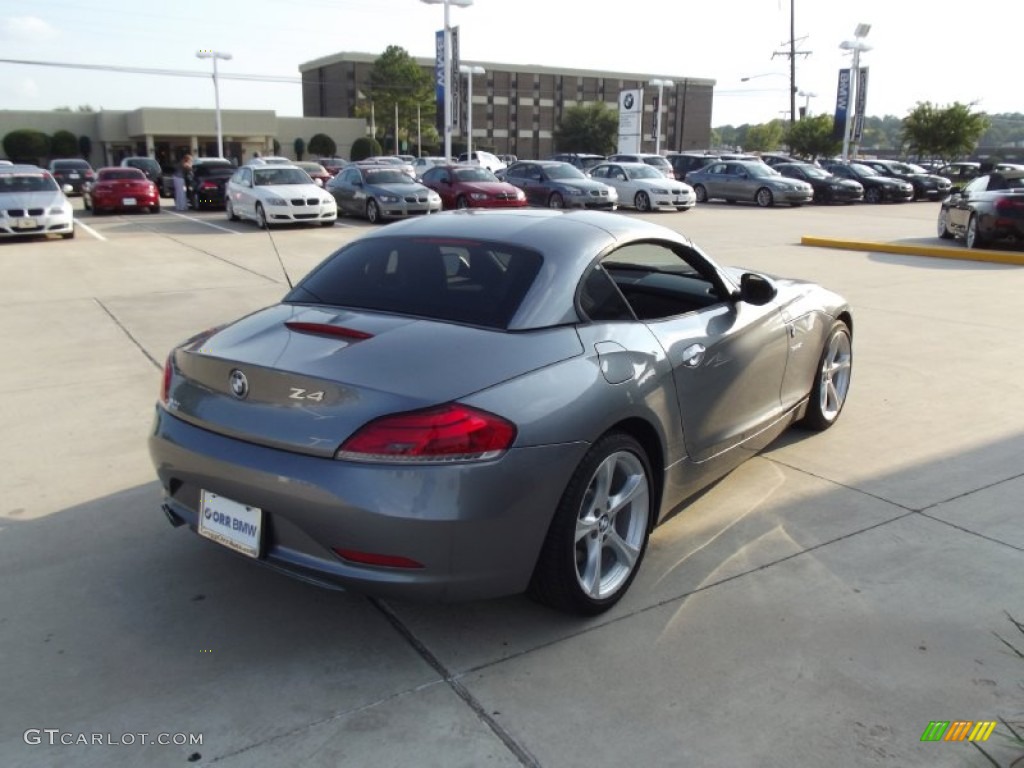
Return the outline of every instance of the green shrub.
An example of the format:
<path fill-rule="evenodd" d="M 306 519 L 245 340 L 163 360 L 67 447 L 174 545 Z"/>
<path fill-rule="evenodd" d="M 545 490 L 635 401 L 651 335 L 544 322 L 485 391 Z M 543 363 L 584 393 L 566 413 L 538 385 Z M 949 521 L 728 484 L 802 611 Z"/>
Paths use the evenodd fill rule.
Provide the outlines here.
<path fill-rule="evenodd" d="M 69 158 L 76 157 L 79 153 L 79 147 L 77 137 L 69 131 L 65 130 L 58 130 L 53 135 L 51 141 L 51 156 L 59 158 Z"/>
<path fill-rule="evenodd" d="M 350 153 L 350 160 L 356 161 L 365 159 L 369 157 L 383 154 L 381 146 L 374 138 L 368 137 L 360 137 L 353 142 Z"/>
<path fill-rule="evenodd" d="M 49 156 L 51 140 L 49 136 L 39 131 L 30 129 L 18 129 L 5 135 L 2 142 L 5 155 L 9 159 L 16 162 L 26 162 L 34 164 L 41 162 L 45 158 Z"/>
<path fill-rule="evenodd" d="M 320 157 L 329 157 L 335 155 L 337 148 L 335 141 L 325 134 L 319 133 L 311 138 L 309 144 L 309 151 L 314 154 Z"/>
<path fill-rule="evenodd" d="M 301 137 L 297 137 L 293 143 L 293 147 L 295 154 L 296 159 L 300 161 L 303 159 L 303 154 L 305 150 L 305 141 Z"/>

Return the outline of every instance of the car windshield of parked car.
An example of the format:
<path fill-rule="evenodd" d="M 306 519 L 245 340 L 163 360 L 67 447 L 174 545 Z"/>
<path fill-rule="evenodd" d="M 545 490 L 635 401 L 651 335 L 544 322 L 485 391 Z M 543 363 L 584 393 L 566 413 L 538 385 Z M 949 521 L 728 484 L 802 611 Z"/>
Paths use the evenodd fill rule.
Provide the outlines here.
<path fill-rule="evenodd" d="M 571 165 L 563 163 L 559 163 L 561 164 L 544 167 L 548 177 L 554 179 L 585 179 L 586 177 L 583 173 Z"/>
<path fill-rule="evenodd" d="M 879 176 L 879 172 L 865 165 L 857 163 L 853 163 L 848 166 L 853 172 L 859 176 Z"/>
<path fill-rule="evenodd" d="M 635 179 L 653 178 L 657 179 L 659 178 L 664 179 L 665 175 L 652 166 L 644 165 L 643 167 L 629 168 L 627 171 L 629 177 Z"/>
<path fill-rule="evenodd" d="M 68 160 L 55 160 L 52 167 L 56 170 L 86 170 L 91 168 L 88 162 L 84 160 L 66 159 Z"/>
<path fill-rule="evenodd" d="M 53 191 L 58 190 L 57 184 L 51 176 L 42 174 L 20 173 L 18 174 L 0 174 L 0 194 L 11 193 Z"/>
<path fill-rule="evenodd" d="M 370 169 L 364 170 L 363 175 L 365 181 L 370 184 L 407 184 L 412 183 L 410 177 L 402 171 L 388 168 L 382 169 Z"/>
<path fill-rule="evenodd" d="M 304 162 L 302 163 L 298 163 L 297 166 L 308 173 L 312 174 L 315 173 L 319 175 L 323 175 L 327 174 L 327 170 L 319 163 L 308 163 Z"/>
<path fill-rule="evenodd" d="M 98 173 L 98 181 L 107 181 L 124 180 L 141 181 L 146 179 L 145 175 L 141 170 L 129 168 L 119 169 L 103 170 Z"/>
<path fill-rule="evenodd" d="M 313 183 L 311 179 L 305 172 L 298 168 L 261 168 L 254 171 L 254 186 L 292 185 L 297 184 L 309 184 Z"/>
<path fill-rule="evenodd" d="M 782 175 L 779 172 L 767 164 L 759 163 L 754 163 L 745 167 L 750 177 L 755 178 L 759 178 L 778 177 Z"/>
<path fill-rule="evenodd" d="M 892 168 L 899 173 L 912 174 L 928 174 L 929 172 L 921 166 L 908 163 L 893 163 Z"/>
<path fill-rule="evenodd" d="M 833 175 L 822 168 L 808 165 L 806 166 L 801 165 L 799 168 L 807 178 L 820 179 L 827 179 Z"/>
<path fill-rule="evenodd" d="M 455 178 L 459 181 L 468 182 L 497 182 L 498 180 L 494 174 L 485 168 L 479 167 L 472 167 L 474 168 L 454 169 Z"/>
<path fill-rule="evenodd" d="M 326 305 L 407 315 L 501 329 L 507 328 L 541 268 L 543 257 L 537 252 L 509 244 L 462 240 L 455 238 L 410 238 L 388 237 L 358 240 L 338 251 L 287 295 L 284 302 Z"/>

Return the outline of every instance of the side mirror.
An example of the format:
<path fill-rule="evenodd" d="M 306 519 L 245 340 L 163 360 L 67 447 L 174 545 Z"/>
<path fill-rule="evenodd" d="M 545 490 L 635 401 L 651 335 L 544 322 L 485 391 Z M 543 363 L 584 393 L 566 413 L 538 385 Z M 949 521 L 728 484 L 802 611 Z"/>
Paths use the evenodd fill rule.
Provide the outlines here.
<path fill-rule="evenodd" d="M 777 290 L 771 281 L 763 275 L 752 273 L 744 273 L 741 278 L 740 300 L 755 306 L 762 306 L 772 301 L 777 296 Z"/>

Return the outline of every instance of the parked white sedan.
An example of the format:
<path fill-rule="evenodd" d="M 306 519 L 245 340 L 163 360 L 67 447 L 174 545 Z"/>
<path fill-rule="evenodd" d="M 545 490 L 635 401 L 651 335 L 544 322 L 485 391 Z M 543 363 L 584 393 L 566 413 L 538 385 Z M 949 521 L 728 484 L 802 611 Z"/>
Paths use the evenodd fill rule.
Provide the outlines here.
<path fill-rule="evenodd" d="M 620 207 L 624 206 L 633 207 L 642 212 L 659 209 L 679 211 L 686 211 L 694 207 L 696 199 L 693 189 L 686 183 L 667 178 L 654 167 L 645 163 L 603 163 L 592 167 L 588 172 L 591 178 L 615 188 L 618 193 Z"/>
<path fill-rule="evenodd" d="M 254 165 L 240 167 L 227 183 L 225 193 L 225 205 L 226 215 L 229 220 L 250 219 L 261 228 L 282 224 L 305 223 L 318 223 L 324 226 L 332 226 L 337 218 L 337 207 L 333 196 L 316 185 L 308 174 L 298 167 L 282 165 Z"/>

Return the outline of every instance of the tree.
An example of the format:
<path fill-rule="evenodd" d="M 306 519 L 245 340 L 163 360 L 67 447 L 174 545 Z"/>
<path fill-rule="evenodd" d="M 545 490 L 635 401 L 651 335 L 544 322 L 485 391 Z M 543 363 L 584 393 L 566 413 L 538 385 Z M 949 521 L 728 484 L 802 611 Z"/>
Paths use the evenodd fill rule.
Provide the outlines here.
<path fill-rule="evenodd" d="M 49 156 L 50 150 L 50 137 L 40 131 L 29 129 L 18 129 L 5 135 L 2 142 L 5 156 L 14 161 L 28 162 L 34 164 L 38 163 L 41 159 Z"/>
<path fill-rule="evenodd" d="M 970 106 L 955 102 L 947 107 L 940 107 L 929 102 L 919 102 L 903 122 L 903 135 L 911 150 L 920 156 L 938 157 L 948 161 L 971 153 L 977 145 L 979 139 L 990 123 L 982 113 L 971 113 Z"/>
<path fill-rule="evenodd" d="M 785 131 L 782 120 L 775 120 L 768 123 L 750 126 L 747 130 L 743 145 L 745 151 L 771 151 L 777 149 L 783 143 Z"/>
<path fill-rule="evenodd" d="M 92 144 L 90 137 L 86 135 L 82 135 L 78 139 L 79 152 L 83 158 L 88 158 L 91 156 Z"/>
<path fill-rule="evenodd" d="M 382 136 L 394 133 L 395 107 L 398 106 L 399 138 L 404 134 L 405 138 L 415 135 L 418 115 L 421 121 L 433 122 L 436 112 L 434 83 L 431 74 L 424 70 L 401 46 L 388 46 L 382 55 L 376 59 L 370 73 L 367 97 L 373 105 L 375 129 Z M 369 107 L 363 103 L 356 111 L 357 116 L 369 117 Z"/>
<path fill-rule="evenodd" d="M 273 153 L 275 155 L 280 155 L 281 147 L 280 143 L 278 139 L 274 138 L 272 141 Z"/>
<path fill-rule="evenodd" d="M 595 102 L 565 108 L 561 119 L 553 134 L 555 146 L 558 150 L 563 151 L 608 155 L 615 151 L 619 122 L 618 114 L 604 102 Z"/>
<path fill-rule="evenodd" d="M 360 137 L 353 142 L 350 153 L 350 160 L 355 161 L 361 160 L 382 154 L 382 148 L 375 138 L 371 137 Z"/>
<path fill-rule="evenodd" d="M 322 157 L 327 157 L 334 156 L 337 150 L 335 141 L 324 133 L 318 133 L 311 138 L 308 145 L 310 153 Z"/>
<path fill-rule="evenodd" d="M 785 140 L 793 153 L 797 155 L 814 159 L 824 156 L 832 156 L 841 152 L 842 140 L 833 138 L 833 116 L 826 114 L 822 114 L 805 118 L 793 124 L 787 132 Z"/>
<path fill-rule="evenodd" d="M 296 159 L 301 161 L 306 147 L 305 142 L 301 137 L 296 137 L 293 143 L 293 148 L 295 153 Z"/>
<path fill-rule="evenodd" d="M 79 150 L 78 141 L 75 135 L 69 131 L 65 130 L 58 130 L 53 135 L 51 141 L 51 154 L 55 157 L 67 158 L 76 156 Z"/>

